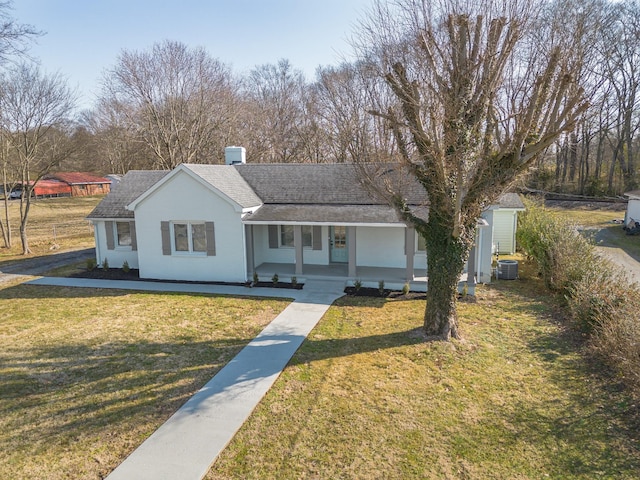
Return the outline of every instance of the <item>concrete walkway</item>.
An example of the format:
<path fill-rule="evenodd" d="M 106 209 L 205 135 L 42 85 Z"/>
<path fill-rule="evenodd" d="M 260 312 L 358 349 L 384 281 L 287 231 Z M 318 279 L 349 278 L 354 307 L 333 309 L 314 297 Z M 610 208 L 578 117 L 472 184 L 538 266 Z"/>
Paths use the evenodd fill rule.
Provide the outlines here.
<path fill-rule="evenodd" d="M 341 282 L 316 280 L 307 281 L 303 290 L 296 290 L 171 283 L 54 278 L 41 278 L 27 283 L 35 285 L 46 285 L 99 288 L 112 288 L 149 291 L 205 293 L 286 298 L 294 298 L 293 302 L 252 341 L 106 478 L 110 480 L 129 479 L 167 479 L 194 480 L 203 478 L 219 454 L 229 442 L 276 380 L 295 352 L 335 299 L 343 295 L 344 286 Z"/>

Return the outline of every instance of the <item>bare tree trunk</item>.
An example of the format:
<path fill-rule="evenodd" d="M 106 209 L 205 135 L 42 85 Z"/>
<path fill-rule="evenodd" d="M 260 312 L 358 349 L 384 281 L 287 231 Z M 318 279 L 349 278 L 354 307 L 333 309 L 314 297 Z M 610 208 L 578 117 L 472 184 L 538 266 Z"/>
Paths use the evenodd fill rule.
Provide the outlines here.
<path fill-rule="evenodd" d="M 31 195 L 33 187 L 27 184 L 28 185 L 23 185 L 23 194 L 20 201 L 20 225 L 19 230 L 22 247 L 22 255 L 27 255 L 32 253 L 31 248 L 30 250 L 27 234 L 27 224 L 31 201 Z"/>
<path fill-rule="evenodd" d="M 6 172 L 6 168 L 3 168 L 3 188 L 5 193 L 4 198 L 4 213 L 6 225 L 0 220 L 0 224 L 2 227 L 2 234 L 5 248 L 11 248 L 12 239 L 11 236 L 11 230 L 9 212 L 9 193 L 7 193 L 7 189 L 9 186 L 7 183 Z"/>
<path fill-rule="evenodd" d="M 576 132 L 572 132 L 569 137 L 568 142 L 569 171 L 568 175 L 569 177 L 569 181 L 573 183 L 575 181 L 578 157 L 577 156 L 577 145 L 578 141 Z"/>

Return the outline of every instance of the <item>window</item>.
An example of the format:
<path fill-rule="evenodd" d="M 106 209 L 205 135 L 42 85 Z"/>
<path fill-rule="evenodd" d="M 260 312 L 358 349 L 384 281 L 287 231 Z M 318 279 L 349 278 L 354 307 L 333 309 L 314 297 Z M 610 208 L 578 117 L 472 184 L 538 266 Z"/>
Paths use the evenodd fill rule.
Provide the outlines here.
<path fill-rule="evenodd" d="M 116 222 L 117 245 L 121 247 L 129 247 L 132 245 L 131 226 L 130 222 Z"/>
<path fill-rule="evenodd" d="M 177 252 L 198 252 L 207 253 L 207 239 L 205 223 L 173 223 L 173 228 L 174 250 Z"/>
<path fill-rule="evenodd" d="M 284 247 L 294 247 L 294 232 L 293 234 L 294 227 L 291 225 L 282 225 L 280 228 L 280 245 Z"/>
<path fill-rule="evenodd" d="M 280 246 L 285 247 L 294 247 L 294 225 L 280 225 Z M 304 247 L 312 248 L 313 244 L 313 227 L 305 224 L 302 228 L 302 243 Z"/>

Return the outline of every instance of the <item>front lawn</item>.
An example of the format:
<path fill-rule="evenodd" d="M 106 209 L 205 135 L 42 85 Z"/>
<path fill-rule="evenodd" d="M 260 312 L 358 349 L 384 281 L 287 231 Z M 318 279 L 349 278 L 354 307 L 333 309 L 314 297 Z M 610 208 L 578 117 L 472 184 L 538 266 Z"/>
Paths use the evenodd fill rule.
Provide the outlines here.
<path fill-rule="evenodd" d="M 469 479 L 544 478 L 581 479 L 603 478 L 636 479 L 640 470 L 638 408 L 608 373 L 592 369 L 579 341 L 563 325 L 557 301 L 544 291 L 536 278 L 503 282 L 479 288 L 478 303 L 459 303 L 463 341 L 425 343 L 419 328 L 425 304 L 423 300 L 343 298 L 333 305 L 260 405 L 211 469 L 207 479 L 318 478 L 390 479 L 459 478 Z"/>
<path fill-rule="evenodd" d="M 78 289 L 20 285 L 0 288 L 0 479 L 102 479 L 268 324 L 289 302 L 281 300 L 242 299 L 196 295 L 140 293 L 108 290 Z"/>

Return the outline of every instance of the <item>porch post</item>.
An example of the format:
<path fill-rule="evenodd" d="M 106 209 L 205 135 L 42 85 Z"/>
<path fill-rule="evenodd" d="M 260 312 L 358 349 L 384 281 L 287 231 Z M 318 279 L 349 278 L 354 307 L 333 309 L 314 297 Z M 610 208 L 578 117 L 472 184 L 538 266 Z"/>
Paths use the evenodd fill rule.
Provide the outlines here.
<path fill-rule="evenodd" d="M 475 295 L 476 279 L 476 245 L 474 244 L 470 251 L 468 260 L 467 265 L 467 283 L 466 281 L 467 289 L 467 293 L 470 295 Z"/>
<path fill-rule="evenodd" d="M 347 236 L 348 254 L 348 277 L 357 277 L 356 252 L 356 226 L 347 226 L 347 230 L 346 232 Z"/>
<path fill-rule="evenodd" d="M 405 244 L 406 266 L 406 279 L 408 282 L 413 281 L 414 277 L 414 267 L 415 245 L 415 228 L 411 226 L 407 226 L 405 229 Z"/>
<path fill-rule="evenodd" d="M 300 276 L 303 272 L 303 248 L 302 229 L 302 225 L 294 225 L 293 233 L 294 233 L 295 260 L 295 274 Z"/>
<path fill-rule="evenodd" d="M 246 250 L 247 254 L 247 266 L 249 273 L 253 274 L 255 271 L 254 249 L 253 230 L 253 225 L 245 225 Z"/>

